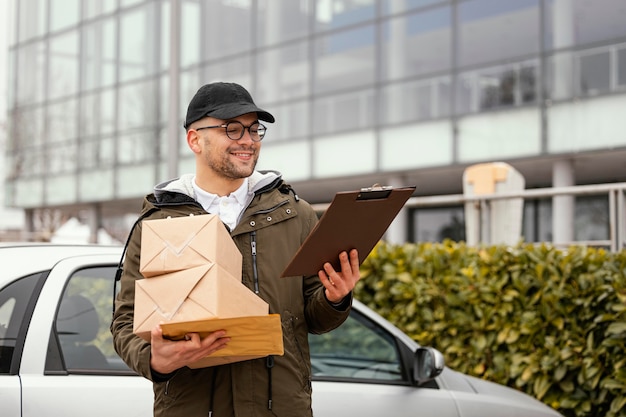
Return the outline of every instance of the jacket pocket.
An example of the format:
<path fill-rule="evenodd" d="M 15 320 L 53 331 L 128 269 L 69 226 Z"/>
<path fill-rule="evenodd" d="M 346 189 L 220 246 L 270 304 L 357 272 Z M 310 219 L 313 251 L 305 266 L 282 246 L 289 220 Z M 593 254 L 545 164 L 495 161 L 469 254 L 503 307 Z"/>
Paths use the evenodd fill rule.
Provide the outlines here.
<path fill-rule="evenodd" d="M 181 369 L 171 378 L 166 381 L 162 382 L 157 382 L 153 383 L 154 399 L 154 404 L 155 410 L 164 410 L 170 407 L 175 403 L 177 396 L 177 382 L 180 378 Z"/>
<path fill-rule="evenodd" d="M 288 311 L 284 311 L 281 315 L 283 318 L 282 324 L 284 336 L 285 350 L 285 354 L 291 363 L 290 364 L 294 369 L 298 371 L 303 389 L 311 393 L 311 382 L 310 359 L 307 346 L 308 340 L 302 340 L 303 331 L 298 331 L 298 326 L 302 325 L 300 322 L 304 318 L 300 318 Z M 304 338 L 308 334 L 304 331 Z"/>

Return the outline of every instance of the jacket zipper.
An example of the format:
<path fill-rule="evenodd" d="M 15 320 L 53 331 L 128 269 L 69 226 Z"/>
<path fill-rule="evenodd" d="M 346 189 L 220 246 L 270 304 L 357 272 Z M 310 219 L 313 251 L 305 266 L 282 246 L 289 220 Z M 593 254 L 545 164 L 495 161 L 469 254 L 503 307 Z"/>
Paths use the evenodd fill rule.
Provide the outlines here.
<path fill-rule="evenodd" d="M 259 295 L 259 284 L 257 264 L 257 258 L 256 231 L 251 231 L 250 233 L 251 249 L 254 287 L 255 294 Z M 274 359 L 272 355 L 269 355 L 266 360 L 266 368 L 268 372 L 268 410 L 272 410 L 273 401 L 272 396 L 272 369 L 274 365 Z"/>
<path fill-rule="evenodd" d="M 257 252 L 256 235 L 256 231 L 250 231 L 250 239 L 252 260 L 254 289 L 255 294 L 259 295 L 259 281 L 257 263 Z M 256 211 L 253 215 L 264 214 L 269 213 L 274 211 L 278 208 L 288 203 L 288 200 L 284 200 L 278 204 L 268 209 Z"/>
<path fill-rule="evenodd" d="M 256 231 L 252 231 L 250 234 L 251 238 L 251 247 L 253 275 L 254 289 L 255 294 L 259 295 L 259 284 L 257 264 L 257 258 L 256 235 Z"/>

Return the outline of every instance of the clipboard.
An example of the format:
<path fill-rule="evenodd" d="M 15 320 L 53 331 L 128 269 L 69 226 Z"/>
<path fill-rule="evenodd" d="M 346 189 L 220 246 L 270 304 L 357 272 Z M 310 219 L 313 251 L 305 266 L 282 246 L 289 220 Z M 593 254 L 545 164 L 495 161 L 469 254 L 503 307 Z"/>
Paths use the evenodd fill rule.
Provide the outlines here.
<path fill-rule="evenodd" d="M 408 187 L 385 187 L 375 186 L 357 191 L 340 192 L 335 195 L 330 205 L 283 272 L 280 277 L 317 275 L 318 271 L 322 269 L 325 262 L 329 262 L 336 271 L 340 271 L 339 256 L 341 252 L 357 248 L 359 256 L 359 265 L 361 264 L 384 234 L 386 230 L 415 190 L 416 186 Z"/>

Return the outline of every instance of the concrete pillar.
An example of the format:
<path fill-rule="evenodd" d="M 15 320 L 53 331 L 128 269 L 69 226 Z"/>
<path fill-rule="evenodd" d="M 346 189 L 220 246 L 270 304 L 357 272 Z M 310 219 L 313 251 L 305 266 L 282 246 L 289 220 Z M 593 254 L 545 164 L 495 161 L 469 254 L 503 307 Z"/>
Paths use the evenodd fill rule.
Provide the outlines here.
<path fill-rule="evenodd" d="M 24 213 L 25 215 L 24 231 L 24 235 L 23 240 L 26 241 L 34 241 L 34 217 L 35 209 L 25 209 Z"/>
<path fill-rule="evenodd" d="M 384 240 L 389 243 L 398 245 L 406 243 L 408 240 L 408 236 L 409 210 L 404 206 L 400 211 L 387 230 L 384 236 Z M 402 177 L 392 177 L 388 179 L 387 184 L 380 184 L 383 185 L 389 185 L 395 187 L 402 187 L 409 186 L 405 182 Z"/>
<path fill-rule="evenodd" d="M 553 45 L 555 49 L 571 46 L 574 40 L 574 16 L 572 0 L 555 0 L 553 4 L 552 17 L 553 41 Z M 555 99 L 571 97 L 573 93 L 574 67 L 572 56 L 568 54 L 559 54 L 554 57 L 553 95 Z"/>
<path fill-rule="evenodd" d="M 390 32 L 387 41 L 384 46 L 387 52 L 385 63 L 388 77 L 392 79 L 401 79 L 405 77 L 407 73 L 408 60 L 407 47 L 407 18 L 397 18 L 389 20 Z M 407 109 L 407 98 L 409 94 L 405 89 L 396 88 L 389 88 L 388 93 L 385 111 L 389 120 L 398 121 L 392 118 L 399 118 L 404 119 L 409 109 Z M 400 0 L 393 2 L 389 2 L 390 12 L 393 13 L 405 10 L 404 0 Z"/>
<path fill-rule="evenodd" d="M 98 242 L 98 232 L 100 228 L 101 224 L 101 212 L 99 204 L 93 204 L 89 209 L 86 214 L 86 220 L 90 231 L 88 243 L 96 244 L 101 242 Z"/>
<path fill-rule="evenodd" d="M 387 70 L 391 78 L 402 78 L 406 76 L 408 59 L 407 48 L 407 18 L 399 18 L 390 20 L 390 27 L 389 42 L 386 44 L 388 55 L 387 65 L 388 64 Z M 405 0 L 399 0 L 389 3 L 391 13 L 402 12 L 407 8 L 404 4 Z"/>
<path fill-rule="evenodd" d="M 552 241 L 556 244 L 566 244 L 572 242 L 574 238 L 575 196 L 563 195 L 565 196 L 555 196 L 552 200 L 552 226 L 553 236 Z M 573 164 L 571 160 L 560 160 L 553 163 L 552 182 L 552 186 L 556 188 L 563 187 L 567 187 L 575 185 L 575 176 Z"/>
<path fill-rule="evenodd" d="M 169 68 L 168 74 L 169 82 L 169 110 L 167 126 L 168 141 L 167 160 L 167 170 L 168 178 L 176 178 L 179 174 L 179 153 L 182 130 L 182 122 L 179 115 L 180 101 L 180 50 L 181 28 L 181 7 L 180 0 L 170 0 L 170 45 Z"/>
<path fill-rule="evenodd" d="M 275 87 L 285 84 L 281 82 L 281 72 L 284 66 L 281 57 L 284 51 L 279 49 L 263 53 L 265 59 L 261 68 L 264 73 L 263 84 L 257 82 L 256 91 L 263 91 L 263 102 L 273 102 L 280 99 L 281 89 Z M 266 11 L 264 15 L 265 25 L 265 37 L 269 45 L 280 41 L 281 35 L 282 14 L 285 8 L 277 2 L 265 2 Z"/>

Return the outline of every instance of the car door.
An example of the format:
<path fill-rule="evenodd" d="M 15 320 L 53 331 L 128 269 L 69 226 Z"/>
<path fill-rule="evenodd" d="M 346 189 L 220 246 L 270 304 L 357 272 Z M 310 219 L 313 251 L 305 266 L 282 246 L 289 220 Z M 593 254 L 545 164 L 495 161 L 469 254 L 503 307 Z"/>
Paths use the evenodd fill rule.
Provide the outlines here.
<path fill-rule="evenodd" d="M 81 417 L 86 415 L 108 417 L 119 415 L 152 416 L 152 386 L 150 382 L 130 371 L 114 351 L 109 327 L 112 311 L 113 284 L 118 259 L 113 255 L 70 257 L 58 263 L 50 272 L 43 287 L 33 314 L 26 338 L 20 371 L 22 390 L 23 417 L 47 416 Z"/>
<path fill-rule="evenodd" d="M 324 335 L 310 335 L 310 339 L 313 380 L 313 410 L 317 417 L 343 417 L 350 415 L 365 417 L 387 415 L 396 417 L 421 416 L 454 417 L 459 415 L 453 399 L 448 390 L 440 390 L 434 380 L 422 387 L 416 387 L 411 382 L 412 362 L 412 351 L 393 335 L 373 320 L 353 309 L 347 321 L 338 328 Z"/>
<path fill-rule="evenodd" d="M 38 292 L 45 278 L 45 273 L 37 272 L 19 278 L 14 281 L 5 280 L 4 285 L 0 289 L 0 402 L 3 415 L 12 416 L 19 416 L 21 412 L 21 388 L 19 370 L 20 359 L 24 344 L 24 336 L 27 330 L 25 323 L 29 321 L 36 301 Z"/>

